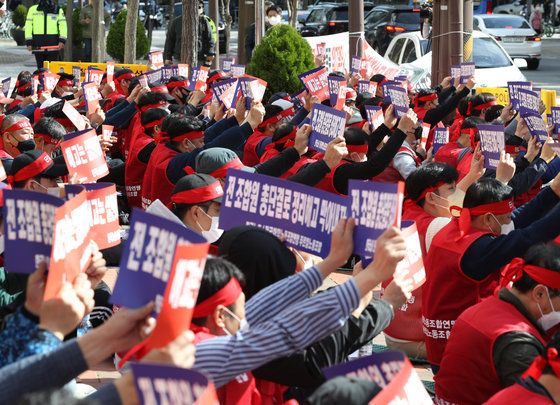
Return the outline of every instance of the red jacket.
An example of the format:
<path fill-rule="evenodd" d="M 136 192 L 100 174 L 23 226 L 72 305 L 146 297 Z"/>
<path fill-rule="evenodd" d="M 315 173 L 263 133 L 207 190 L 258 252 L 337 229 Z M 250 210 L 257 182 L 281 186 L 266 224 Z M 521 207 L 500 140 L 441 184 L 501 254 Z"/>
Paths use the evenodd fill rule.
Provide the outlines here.
<path fill-rule="evenodd" d="M 142 201 L 141 199 L 142 208 L 145 209 L 154 201 L 158 199 L 165 205 L 171 202 L 171 195 L 174 185 L 168 178 L 166 172 L 169 162 L 178 152 L 166 146 L 166 143 L 159 143 L 153 151 L 146 169 L 141 190 Z"/>
<path fill-rule="evenodd" d="M 142 185 L 147 168 L 148 165 L 138 159 L 138 155 L 142 149 L 152 142 L 153 142 L 153 138 L 141 131 L 133 141 L 132 147 L 125 164 L 125 185 L 128 203 L 130 208 L 135 207 L 141 208 Z"/>
<path fill-rule="evenodd" d="M 246 166 L 252 167 L 260 163 L 260 158 L 257 154 L 256 149 L 261 140 L 269 136 L 257 130 L 254 131 L 254 132 L 247 140 L 244 147 L 244 151 L 242 163 Z"/>
<path fill-rule="evenodd" d="M 450 141 L 450 142 L 440 147 L 434 157 L 434 162 L 440 162 L 448 164 L 456 169 L 459 163 L 458 160 L 459 155 L 464 148 L 460 144 L 455 141 Z"/>
<path fill-rule="evenodd" d="M 532 391 L 517 383 L 499 392 L 490 398 L 484 405 L 522 404 L 539 405 L 557 405 L 546 396 L 545 396 Z"/>
<path fill-rule="evenodd" d="M 506 333 L 516 331 L 529 333 L 539 340 L 544 346 L 546 345 L 538 330 L 534 327 L 526 317 L 519 312 L 515 306 L 495 296 L 491 296 L 479 303 L 465 310 L 457 319 L 446 347 L 439 372 L 434 376 L 437 397 L 446 401 L 463 405 L 477 405 L 486 401 L 503 388 L 494 366 L 493 355 L 494 344 L 499 337 Z"/>
<path fill-rule="evenodd" d="M 350 161 L 342 160 L 338 165 L 331 169 L 331 171 L 314 187 L 331 193 L 332 193 L 344 196 L 344 195 L 338 192 L 335 187 L 333 182 L 334 174 L 338 168 L 342 165 L 346 164 L 350 164 Z"/>

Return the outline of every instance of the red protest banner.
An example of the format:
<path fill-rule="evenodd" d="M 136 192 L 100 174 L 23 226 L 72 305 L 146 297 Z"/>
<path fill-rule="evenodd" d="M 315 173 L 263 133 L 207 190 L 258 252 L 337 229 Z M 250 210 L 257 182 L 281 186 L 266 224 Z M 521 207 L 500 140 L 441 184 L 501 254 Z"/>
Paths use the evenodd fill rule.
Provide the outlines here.
<path fill-rule="evenodd" d="M 55 215 L 54 233 L 51 257 L 48 276 L 43 300 L 46 301 L 57 296 L 62 284 L 67 281 L 73 282 L 77 275 L 85 271 L 91 256 L 91 245 L 88 238 L 89 230 L 89 226 L 88 222 L 83 220 L 88 216 L 85 189 L 56 210 Z"/>
<path fill-rule="evenodd" d="M 428 139 L 431 126 L 429 123 L 422 123 L 422 129 L 421 142 L 421 146 L 424 150 L 426 147 L 426 146 Z"/>
<path fill-rule="evenodd" d="M 105 141 L 109 141 L 113 133 L 114 127 L 115 126 L 109 125 L 102 125 L 102 139 Z"/>
<path fill-rule="evenodd" d="M 206 82 L 208 78 L 209 68 L 202 65 L 199 69 L 195 87 L 195 90 L 201 90 L 206 84 Z"/>
<path fill-rule="evenodd" d="M 326 43 L 324 42 L 320 43 L 317 43 L 316 48 L 316 50 L 318 55 L 325 55 Z"/>
<path fill-rule="evenodd" d="M 306 87 L 310 94 L 317 96 L 322 102 L 328 98 L 329 98 L 329 90 L 327 76 L 327 68 L 322 68 L 316 72 L 304 78 L 303 81 L 304 86 Z"/>
<path fill-rule="evenodd" d="M 94 113 L 99 107 L 99 100 L 100 96 L 99 93 L 98 86 L 95 82 L 91 82 L 82 85 L 88 113 L 90 114 Z"/>
<path fill-rule="evenodd" d="M 120 243 L 120 234 L 118 210 L 117 195 L 115 184 L 103 183 L 97 183 L 96 186 L 101 186 L 100 188 L 86 191 L 86 200 L 88 208 L 90 229 L 89 238 L 98 244 L 99 249 L 105 249 L 109 247 L 115 246 Z"/>
<path fill-rule="evenodd" d="M 97 86 L 101 85 L 102 78 L 104 71 L 100 69 L 90 67 L 88 68 L 89 76 L 89 81 L 93 82 Z"/>
<path fill-rule="evenodd" d="M 405 184 L 402 180 L 398 182 L 397 203 L 395 221 L 394 226 L 400 229 L 401 227 L 402 209 L 404 200 L 404 196 Z"/>
<path fill-rule="evenodd" d="M 369 44 L 364 38 L 363 41 L 363 52 L 364 58 L 367 64 L 367 71 L 365 77 L 370 77 L 376 74 L 383 74 L 388 80 L 392 80 L 399 71 L 399 69 L 397 65 L 379 55 Z"/>
<path fill-rule="evenodd" d="M 149 59 L 152 65 L 157 69 L 158 69 L 164 66 L 163 52 L 161 51 L 157 51 L 153 52 L 149 52 Z"/>
<path fill-rule="evenodd" d="M 93 129 L 83 131 L 79 131 L 67 136 L 67 140 L 61 143 L 61 148 L 71 177 L 76 175 L 78 180 L 85 183 L 90 182 L 94 182 L 98 179 L 103 177 L 109 173 L 105 157 L 96 134 Z"/>
<path fill-rule="evenodd" d="M 34 95 L 38 93 L 39 79 L 37 76 L 33 76 L 32 81 L 32 95 Z"/>
<path fill-rule="evenodd" d="M 107 83 L 109 83 L 113 82 L 114 76 L 114 70 L 115 66 L 114 62 L 107 62 L 106 66 L 107 78 Z"/>
<path fill-rule="evenodd" d="M 416 223 L 413 223 L 412 225 L 402 230 L 403 237 L 405 238 L 406 248 L 406 257 L 398 263 L 397 266 L 394 277 L 401 280 L 408 279 L 412 280 L 414 290 L 420 287 L 426 281 L 426 275 L 422 257 L 422 253 L 419 236 Z"/>
<path fill-rule="evenodd" d="M 339 82 L 339 85 L 337 99 L 336 105 L 333 107 L 336 109 L 342 111 L 345 105 L 346 97 L 346 86 L 347 82 L 345 81 L 341 81 L 343 82 Z"/>
<path fill-rule="evenodd" d="M 81 114 L 66 100 L 64 104 L 62 110 L 70 121 L 73 123 L 76 128 L 80 131 L 84 130 L 86 127 L 86 122 Z"/>
<path fill-rule="evenodd" d="M 42 75 L 43 87 L 43 91 L 53 92 L 60 78 L 60 76 L 52 73 L 45 73 Z"/>
<path fill-rule="evenodd" d="M 178 64 L 178 75 L 183 76 L 187 78 L 190 77 L 189 74 L 188 70 L 189 66 L 188 64 Z"/>

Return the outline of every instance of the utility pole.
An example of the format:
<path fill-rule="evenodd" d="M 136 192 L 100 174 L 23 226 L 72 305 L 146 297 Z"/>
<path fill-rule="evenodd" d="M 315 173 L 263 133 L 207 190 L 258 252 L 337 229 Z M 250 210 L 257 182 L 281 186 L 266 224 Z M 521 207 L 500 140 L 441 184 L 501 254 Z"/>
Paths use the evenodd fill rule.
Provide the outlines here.
<path fill-rule="evenodd" d="M 464 0 L 463 9 L 463 29 L 464 33 L 463 38 L 464 47 L 463 54 L 463 62 L 472 62 L 473 42 L 473 38 L 472 34 L 473 30 L 473 0 Z"/>
<path fill-rule="evenodd" d="M 264 0 L 255 0 L 255 47 L 260 44 L 264 35 L 264 20 L 263 22 L 264 14 Z"/>
<path fill-rule="evenodd" d="M 437 83 L 441 83 L 444 77 L 448 76 L 450 72 L 450 64 L 449 41 L 449 6 L 454 0 L 441 0 L 440 11 L 440 20 L 439 24 L 440 28 L 440 43 L 438 67 Z"/>
<path fill-rule="evenodd" d="M 67 26 L 67 40 L 64 49 L 64 61 L 72 61 L 73 56 L 72 55 L 72 49 L 73 35 L 72 28 L 73 4 L 73 0 L 67 0 L 66 12 L 66 16 Z"/>
<path fill-rule="evenodd" d="M 219 35 L 218 27 L 219 23 L 219 13 L 218 0 L 209 0 L 209 16 L 215 24 L 217 31 L 215 47 L 215 51 L 216 55 L 212 63 L 212 69 L 218 69 L 220 65 L 220 58 Z"/>
<path fill-rule="evenodd" d="M 449 9 L 449 47 L 450 65 L 458 65 L 463 62 L 463 17 L 464 13 L 462 0 L 450 0 Z"/>
<path fill-rule="evenodd" d="M 238 28 L 238 42 L 237 63 L 244 64 L 246 59 L 245 50 L 245 40 L 249 26 L 254 22 L 255 14 L 255 0 L 248 0 L 246 1 L 239 1 Z"/>
<path fill-rule="evenodd" d="M 99 1 L 92 1 L 93 12 L 92 25 L 92 61 L 95 63 L 106 61 L 105 54 L 105 48 L 104 46 L 105 42 L 104 15 L 104 11 L 103 2 Z"/>
<path fill-rule="evenodd" d="M 137 24 L 139 8 L 139 0 L 129 0 L 128 3 L 127 15 L 125 29 L 125 39 L 124 62 L 126 64 L 134 64 L 136 61 L 136 38 Z"/>
<path fill-rule="evenodd" d="M 439 62 L 440 52 L 439 54 L 441 36 L 440 35 L 440 14 L 441 0 L 434 0 L 432 12 L 433 12 L 432 25 L 432 53 L 431 76 L 432 86 L 438 85 L 439 66 Z"/>
<path fill-rule="evenodd" d="M 181 63 L 189 64 L 190 68 L 197 66 L 198 62 L 198 29 L 199 25 L 198 2 L 194 1 L 183 1 L 182 6 L 182 26 L 183 24 L 181 39 Z"/>
<path fill-rule="evenodd" d="M 358 55 L 361 59 L 363 55 L 363 41 L 360 41 L 364 34 L 364 15 L 363 0 L 355 0 L 353 1 L 349 1 L 349 29 L 350 33 L 349 38 L 349 48 L 350 56 Z"/>

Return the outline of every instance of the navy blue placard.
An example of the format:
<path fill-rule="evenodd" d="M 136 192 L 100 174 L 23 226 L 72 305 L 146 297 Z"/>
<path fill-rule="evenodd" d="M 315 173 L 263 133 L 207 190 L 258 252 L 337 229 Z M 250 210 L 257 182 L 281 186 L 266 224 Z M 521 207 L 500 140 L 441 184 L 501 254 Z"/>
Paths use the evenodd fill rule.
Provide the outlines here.
<path fill-rule="evenodd" d="M 325 152 L 328 143 L 340 136 L 343 136 L 346 123 L 346 112 L 337 110 L 336 109 L 319 104 L 314 104 L 311 120 L 311 124 L 313 128 L 309 138 L 309 147 L 314 150 L 321 152 Z"/>

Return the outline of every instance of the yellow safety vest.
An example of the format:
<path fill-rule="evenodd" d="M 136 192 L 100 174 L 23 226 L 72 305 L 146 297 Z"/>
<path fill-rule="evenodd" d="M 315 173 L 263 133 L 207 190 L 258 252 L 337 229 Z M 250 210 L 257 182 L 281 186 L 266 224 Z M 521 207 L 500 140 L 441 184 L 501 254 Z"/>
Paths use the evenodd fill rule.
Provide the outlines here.
<path fill-rule="evenodd" d="M 59 41 L 65 43 L 67 35 L 67 26 L 65 16 L 62 8 L 59 8 L 58 14 L 48 14 L 45 16 L 44 12 L 37 9 L 38 5 L 33 5 L 28 10 L 25 28 L 25 37 L 27 45 L 42 46 L 57 45 Z"/>

